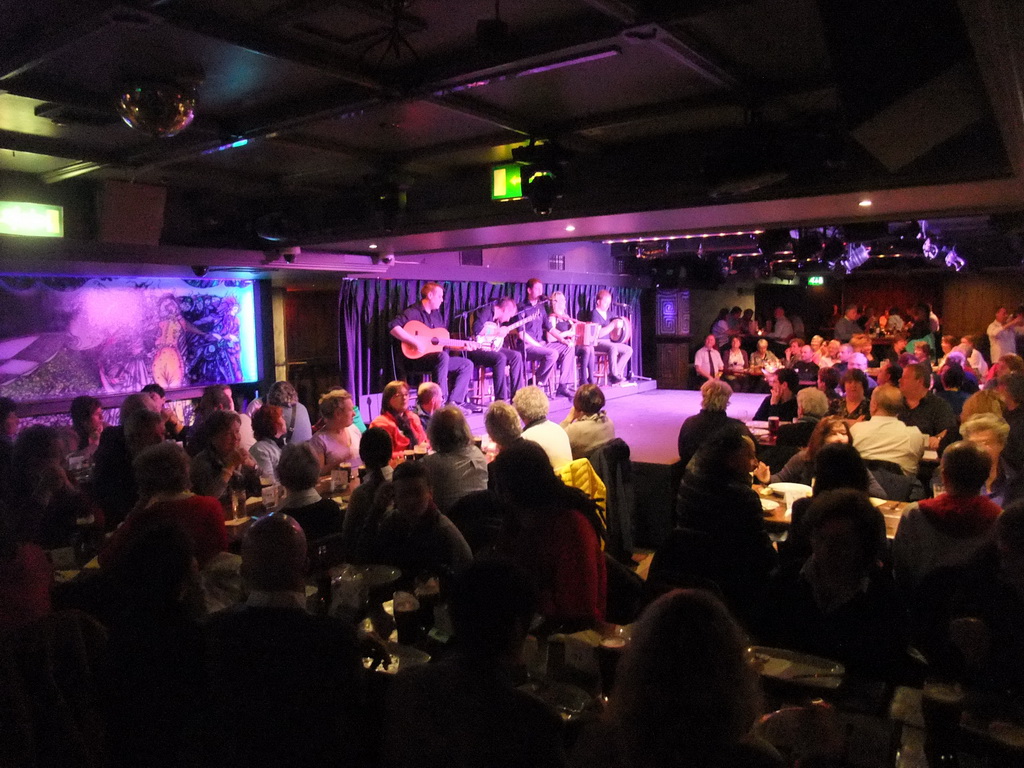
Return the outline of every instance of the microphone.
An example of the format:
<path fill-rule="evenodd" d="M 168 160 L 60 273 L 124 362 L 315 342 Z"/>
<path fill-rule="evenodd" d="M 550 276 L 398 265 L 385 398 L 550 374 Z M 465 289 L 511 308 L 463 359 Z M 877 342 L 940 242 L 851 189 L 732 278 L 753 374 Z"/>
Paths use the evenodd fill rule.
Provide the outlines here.
<path fill-rule="evenodd" d="M 623 307 L 628 309 L 632 308 L 630 304 L 628 304 L 620 302 L 612 302 L 612 306 Z"/>

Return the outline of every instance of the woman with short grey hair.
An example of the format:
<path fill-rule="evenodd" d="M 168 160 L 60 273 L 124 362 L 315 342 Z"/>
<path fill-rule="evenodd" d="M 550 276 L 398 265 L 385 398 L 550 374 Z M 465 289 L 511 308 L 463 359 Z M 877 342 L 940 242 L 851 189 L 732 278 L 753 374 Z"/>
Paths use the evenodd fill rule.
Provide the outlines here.
<path fill-rule="evenodd" d="M 991 413 L 980 413 L 969 418 L 961 424 L 960 430 L 963 440 L 974 444 L 983 450 L 991 457 L 992 467 L 981 493 L 1004 508 L 1013 501 L 1024 498 L 1024 477 L 1019 473 L 1009 472 L 1002 454 L 1008 440 L 1010 429 L 1008 422 L 998 415 Z"/>
<path fill-rule="evenodd" d="M 485 415 L 485 427 L 489 437 L 501 451 L 522 437 L 522 422 L 518 413 L 514 407 L 505 401 L 498 400 L 491 403 Z"/>
<path fill-rule="evenodd" d="M 527 386 L 518 390 L 513 398 L 513 404 L 524 423 L 523 438 L 539 444 L 546 452 L 553 468 L 557 470 L 573 460 L 572 451 L 568 435 L 560 425 L 547 420 L 550 404 L 546 394 L 537 386 Z"/>
<path fill-rule="evenodd" d="M 288 445 L 283 449 L 278 467 L 278 477 L 288 493 L 277 511 L 285 512 L 295 518 L 303 529 L 308 541 L 312 543 L 331 535 L 340 534 L 342 530 L 343 516 L 339 505 L 332 500 L 323 498 L 316 489 L 322 464 L 310 444 Z"/>

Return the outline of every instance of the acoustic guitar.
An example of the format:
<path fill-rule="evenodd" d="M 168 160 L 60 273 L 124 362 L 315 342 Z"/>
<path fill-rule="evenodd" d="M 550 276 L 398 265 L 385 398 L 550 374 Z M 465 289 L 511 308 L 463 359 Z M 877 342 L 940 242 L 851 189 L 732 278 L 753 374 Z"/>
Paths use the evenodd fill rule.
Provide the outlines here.
<path fill-rule="evenodd" d="M 492 350 L 500 349 L 503 345 L 507 334 L 511 331 L 520 327 L 528 322 L 537 314 L 542 311 L 542 304 L 535 307 L 522 310 L 519 314 L 524 315 L 521 319 L 506 325 L 500 325 L 493 321 L 488 321 L 483 325 L 480 333 L 474 338 L 481 349 Z"/>
<path fill-rule="evenodd" d="M 403 330 L 413 336 L 426 340 L 427 344 L 426 348 L 421 350 L 411 343 L 402 341 L 401 345 L 403 353 L 407 359 L 416 360 L 428 354 L 439 353 L 445 349 L 468 350 L 476 350 L 481 346 L 474 341 L 458 339 L 452 339 L 448 330 L 443 328 L 431 328 L 419 321 L 413 320 L 403 325 Z"/>

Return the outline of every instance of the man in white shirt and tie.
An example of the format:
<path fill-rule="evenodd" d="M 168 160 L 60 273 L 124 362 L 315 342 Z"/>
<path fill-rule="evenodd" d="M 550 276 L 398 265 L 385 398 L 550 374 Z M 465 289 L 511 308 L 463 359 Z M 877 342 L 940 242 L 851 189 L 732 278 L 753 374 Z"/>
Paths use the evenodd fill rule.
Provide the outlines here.
<path fill-rule="evenodd" d="M 722 357 L 717 349 L 715 336 L 710 334 L 706 337 L 704 345 L 696 352 L 694 364 L 697 371 L 703 380 L 708 380 L 720 378 L 724 368 Z"/>

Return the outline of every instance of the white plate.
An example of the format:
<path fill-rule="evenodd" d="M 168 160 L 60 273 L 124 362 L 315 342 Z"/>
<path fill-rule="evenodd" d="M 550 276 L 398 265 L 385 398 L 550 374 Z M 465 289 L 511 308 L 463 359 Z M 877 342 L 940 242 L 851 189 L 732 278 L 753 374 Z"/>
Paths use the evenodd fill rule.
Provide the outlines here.
<path fill-rule="evenodd" d="M 769 485 L 768 489 L 775 493 L 783 495 L 787 493 L 799 493 L 805 496 L 811 496 L 813 492 L 811 486 L 799 483 L 783 482 L 777 482 Z"/>
<path fill-rule="evenodd" d="M 794 684 L 810 687 L 829 689 L 838 688 L 841 684 L 845 669 L 843 665 L 837 662 L 819 657 L 799 653 L 785 649 L 758 646 L 750 647 L 755 666 L 761 675 Z"/>
<path fill-rule="evenodd" d="M 760 501 L 764 512 L 773 512 L 780 506 L 779 502 L 774 501 L 769 499 L 761 498 Z"/>

